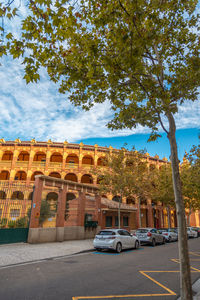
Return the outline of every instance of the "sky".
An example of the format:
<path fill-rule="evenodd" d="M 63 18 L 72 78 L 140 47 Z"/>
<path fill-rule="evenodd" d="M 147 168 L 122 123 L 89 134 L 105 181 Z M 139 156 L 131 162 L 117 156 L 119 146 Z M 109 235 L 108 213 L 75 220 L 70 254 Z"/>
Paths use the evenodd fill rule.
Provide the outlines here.
<path fill-rule="evenodd" d="M 150 133 L 150 129 L 139 126 L 135 129 L 131 130 L 127 129 L 126 130 L 112 131 L 105 126 L 111 119 L 113 115 L 108 102 L 96 105 L 88 112 L 83 111 L 78 107 L 74 107 L 69 101 L 67 95 L 59 94 L 57 85 L 49 80 L 45 70 L 41 70 L 41 81 L 36 84 L 27 84 L 23 78 L 24 74 L 23 67 L 20 60 L 13 61 L 10 57 L 5 57 L 1 59 L 0 74 L 0 138 L 4 138 L 7 141 L 19 138 L 25 142 L 34 138 L 38 141 L 46 141 L 50 139 L 55 142 L 63 142 L 66 140 L 70 143 L 78 143 L 82 142 L 89 145 L 110 146 L 114 148 L 120 148 L 126 143 L 129 150 L 134 146 L 137 150 L 145 149 L 151 156 L 159 155 L 160 158 L 166 157 L 169 160 L 170 152 L 169 143 L 165 133 L 160 130 L 162 137 L 156 141 L 148 143 L 147 141 Z M 180 161 L 182 160 L 185 152 L 189 152 L 193 145 L 199 145 L 200 125 L 200 100 L 193 103 L 190 101 L 186 102 L 179 108 L 179 112 L 175 116 L 177 131 L 178 152 Z M 12 24 L 13 31 L 17 28 L 17 24 Z"/>

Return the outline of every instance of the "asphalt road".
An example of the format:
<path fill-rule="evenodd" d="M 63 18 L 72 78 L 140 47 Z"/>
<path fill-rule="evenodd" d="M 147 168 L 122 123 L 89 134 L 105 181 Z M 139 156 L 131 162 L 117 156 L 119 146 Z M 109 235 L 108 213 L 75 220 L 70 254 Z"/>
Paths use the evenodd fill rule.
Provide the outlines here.
<path fill-rule="evenodd" d="M 103 252 L 93 252 L 87 253 L 55 259 L 46 260 L 39 263 L 34 263 L 0 268 L 0 300 L 12 300 L 51 299 L 60 300 L 64 299 L 68 300 L 91 299 L 124 299 L 128 300 L 137 299 L 167 299 L 172 300 L 177 298 L 179 294 L 179 277 L 178 248 L 177 242 L 154 247 L 144 246 L 137 250 L 124 251 L 119 254 Z M 189 244 L 192 282 L 196 281 L 200 276 L 200 238 L 189 240 Z"/>

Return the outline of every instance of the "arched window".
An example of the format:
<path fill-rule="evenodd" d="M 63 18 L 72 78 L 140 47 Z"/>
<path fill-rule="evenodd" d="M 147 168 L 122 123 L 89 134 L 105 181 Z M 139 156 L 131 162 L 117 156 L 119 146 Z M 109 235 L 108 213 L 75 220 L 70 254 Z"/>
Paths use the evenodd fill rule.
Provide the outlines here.
<path fill-rule="evenodd" d="M 61 178 L 61 175 L 57 172 L 52 172 L 48 175 L 51 177 L 57 178 Z"/>
<path fill-rule="evenodd" d="M 106 166 L 107 165 L 107 161 L 105 157 L 99 157 L 97 161 L 97 166 Z"/>
<path fill-rule="evenodd" d="M 58 194 L 54 192 L 49 192 L 51 193 L 48 193 L 46 197 L 46 201 L 48 202 L 50 206 L 50 210 L 52 214 L 52 215 L 56 216 L 55 215 L 57 211 L 57 208 Z"/>
<path fill-rule="evenodd" d="M 16 180 L 20 180 L 25 181 L 27 177 L 27 176 L 26 172 L 22 171 L 18 171 L 16 174 L 14 179 Z"/>
<path fill-rule="evenodd" d="M 10 151 L 5 151 L 2 157 L 2 160 L 5 161 L 11 161 L 13 158 L 13 153 Z"/>
<path fill-rule="evenodd" d="M 76 197 L 74 193 L 70 193 L 70 192 L 66 194 L 66 201 L 74 200 Z"/>
<path fill-rule="evenodd" d="M 122 198 L 118 195 L 115 196 L 111 199 L 116 202 L 122 202 L 121 199 Z"/>
<path fill-rule="evenodd" d="M 44 152 L 40 152 L 40 151 L 36 153 L 34 157 L 33 161 L 37 161 L 44 162 L 46 161 L 46 154 Z"/>
<path fill-rule="evenodd" d="M 93 179 L 91 175 L 89 174 L 84 174 L 81 179 L 81 183 L 93 184 Z"/>
<path fill-rule="evenodd" d="M 17 160 L 20 161 L 29 161 L 29 153 L 26 151 L 22 151 L 19 155 Z"/>
<path fill-rule="evenodd" d="M 30 192 L 28 198 L 28 200 L 31 200 L 32 202 L 33 198 L 33 192 Z"/>
<path fill-rule="evenodd" d="M 54 153 L 51 155 L 50 162 L 57 162 L 61 163 L 63 160 L 63 158 L 61 154 L 59 153 Z"/>
<path fill-rule="evenodd" d="M 0 180 L 9 180 L 10 174 L 8 171 L 1 171 L 0 176 Z"/>
<path fill-rule="evenodd" d="M 66 180 L 70 180 L 75 182 L 79 182 L 78 181 L 76 174 L 72 173 L 68 173 L 65 177 L 64 179 Z"/>
<path fill-rule="evenodd" d="M 130 204 L 134 205 L 135 203 L 135 198 L 133 197 L 127 197 L 126 199 L 126 203 L 130 205 Z"/>
<path fill-rule="evenodd" d="M 6 193 L 5 192 L 1 190 L 0 193 L 0 199 L 6 199 Z"/>
<path fill-rule="evenodd" d="M 69 201 L 76 199 L 76 198 L 75 194 L 71 193 L 67 193 L 66 195 L 66 199 L 65 214 L 65 221 L 68 219 L 69 215 Z"/>
<path fill-rule="evenodd" d="M 37 171 L 33 173 L 31 177 L 31 181 L 35 181 L 35 176 L 38 175 L 44 175 L 42 172 L 38 171 Z"/>
<path fill-rule="evenodd" d="M 73 154 L 69 154 L 66 159 L 66 163 L 69 164 L 79 164 L 79 159 L 77 155 Z"/>
<path fill-rule="evenodd" d="M 83 166 L 84 164 L 87 165 L 94 165 L 94 159 L 91 157 L 93 156 L 87 155 L 83 157 L 82 162 Z"/>
<path fill-rule="evenodd" d="M 11 199 L 14 200 L 24 200 L 24 194 L 20 191 L 16 191 L 12 193 Z"/>

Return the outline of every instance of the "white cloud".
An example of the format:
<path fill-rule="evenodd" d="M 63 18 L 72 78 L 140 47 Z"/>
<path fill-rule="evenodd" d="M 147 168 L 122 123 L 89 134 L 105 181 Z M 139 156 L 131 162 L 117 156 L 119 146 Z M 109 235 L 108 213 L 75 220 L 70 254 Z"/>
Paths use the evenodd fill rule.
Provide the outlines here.
<path fill-rule="evenodd" d="M 79 108 L 73 106 L 67 99 L 67 95 L 62 95 L 58 93 L 57 87 L 54 83 L 50 82 L 44 70 L 42 72 L 42 80 L 37 84 L 31 84 L 27 85 L 23 79 L 23 68 L 20 64 L 20 61 L 10 61 L 7 57 L 7 61 L 4 60 L 1 68 L 0 66 L 0 113 L 1 117 L 0 120 L 1 136 L 7 140 L 19 137 L 23 140 L 29 140 L 34 137 L 37 140 L 46 140 L 50 138 L 55 141 L 62 141 L 75 142 L 78 140 L 95 137 L 105 137 L 124 136 L 132 134 L 138 134 L 151 132 L 148 128 L 144 128 L 140 126 L 133 130 L 112 131 L 107 129 L 106 125 L 113 115 L 108 102 L 94 106 L 89 112 L 83 111 Z M 178 113 L 175 117 L 176 119 L 177 129 L 190 128 L 196 128 L 200 127 L 200 111 L 199 100 L 193 103 L 187 102 L 181 106 Z"/>

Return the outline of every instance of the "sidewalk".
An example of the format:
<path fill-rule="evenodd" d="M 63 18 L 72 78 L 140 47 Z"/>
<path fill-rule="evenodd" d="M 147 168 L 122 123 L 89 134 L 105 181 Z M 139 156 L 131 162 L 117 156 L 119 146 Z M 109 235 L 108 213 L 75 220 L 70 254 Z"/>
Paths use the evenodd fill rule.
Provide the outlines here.
<path fill-rule="evenodd" d="M 87 240 L 77 240 L 61 242 L 51 243 L 36 244 L 20 243 L 12 244 L 0 245 L 0 267 L 15 264 L 29 262 L 34 261 L 61 256 L 70 255 L 84 251 L 93 250 L 92 238 Z"/>

